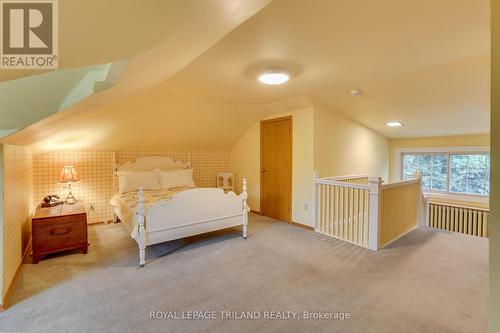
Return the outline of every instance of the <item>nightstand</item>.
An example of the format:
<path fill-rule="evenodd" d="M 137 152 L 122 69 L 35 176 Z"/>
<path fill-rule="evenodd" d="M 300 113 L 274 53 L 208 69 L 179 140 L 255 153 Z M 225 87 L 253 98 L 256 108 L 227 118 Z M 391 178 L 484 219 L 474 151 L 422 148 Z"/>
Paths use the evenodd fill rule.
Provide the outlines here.
<path fill-rule="evenodd" d="M 84 204 L 79 202 L 72 205 L 64 204 L 58 206 L 45 208 L 37 207 L 35 214 L 32 219 L 32 262 L 35 264 L 47 254 L 70 250 L 81 250 L 85 254 L 88 248 L 87 221 L 87 216 Z"/>

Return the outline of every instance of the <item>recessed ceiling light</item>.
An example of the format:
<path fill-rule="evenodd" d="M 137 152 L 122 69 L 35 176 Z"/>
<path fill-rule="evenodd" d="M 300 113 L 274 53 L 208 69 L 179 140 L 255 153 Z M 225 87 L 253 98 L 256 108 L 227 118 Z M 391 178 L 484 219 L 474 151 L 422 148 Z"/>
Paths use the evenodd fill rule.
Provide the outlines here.
<path fill-rule="evenodd" d="M 392 121 L 390 122 L 386 122 L 385 124 L 390 127 L 400 127 L 404 125 L 401 122 L 397 121 Z"/>
<path fill-rule="evenodd" d="M 279 85 L 284 83 L 288 81 L 290 77 L 286 74 L 281 72 L 269 72 L 261 75 L 258 78 L 259 81 L 267 85 Z"/>

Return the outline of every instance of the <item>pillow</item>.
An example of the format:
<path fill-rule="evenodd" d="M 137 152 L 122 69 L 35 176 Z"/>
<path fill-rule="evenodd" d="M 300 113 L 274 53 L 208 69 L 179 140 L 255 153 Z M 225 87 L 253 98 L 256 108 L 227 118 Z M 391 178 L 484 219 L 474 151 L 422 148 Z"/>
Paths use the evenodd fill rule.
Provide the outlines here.
<path fill-rule="evenodd" d="M 139 190 L 141 186 L 145 190 L 151 190 L 160 189 L 160 182 L 159 177 L 158 170 L 154 170 L 150 171 L 141 172 L 137 171 L 120 171 L 116 172 L 118 178 L 119 184 L 119 189 L 120 193 L 125 193 Z"/>
<path fill-rule="evenodd" d="M 195 185 L 193 178 L 193 169 L 179 169 L 175 170 L 171 170 L 167 171 L 158 170 L 160 177 L 160 182 L 161 188 L 184 187 L 194 187 Z"/>

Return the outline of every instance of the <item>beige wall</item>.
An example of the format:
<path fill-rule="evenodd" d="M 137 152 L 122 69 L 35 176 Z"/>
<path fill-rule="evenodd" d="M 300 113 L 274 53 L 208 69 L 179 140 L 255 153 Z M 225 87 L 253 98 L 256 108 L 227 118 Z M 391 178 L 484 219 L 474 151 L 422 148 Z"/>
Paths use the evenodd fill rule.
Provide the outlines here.
<path fill-rule="evenodd" d="M 490 134 L 483 134 L 481 135 L 448 136 L 440 137 L 407 138 L 397 139 L 392 139 L 389 141 L 390 147 L 390 161 L 389 165 L 390 177 L 390 181 L 392 182 L 397 180 L 397 174 L 399 171 L 399 166 L 396 165 L 396 153 L 397 149 L 406 148 L 425 148 L 448 147 L 485 147 L 490 146 Z"/>
<path fill-rule="evenodd" d="M 389 142 L 386 137 L 371 130 L 332 111 L 316 106 L 314 116 L 314 160 L 315 170 L 319 172 L 320 177 L 337 176 L 359 174 L 367 174 L 370 176 L 380 176 L 387 180 L 388 172 Z"/>
<path fill-rule="evenodd" d="M 294 119 L 293 128 L 293 176 L 292 183 L 293 187 L 292 206 L 292 221 L 310 226 L 314 226 L 313 216 L 314 202 L 314 189 L 313 185 L 314 163 L 314 108 L 309 108 L 303 110 L 297 111 L 292 114 Z"/>
<path fill-rule="evenodd" d="M 292 220 L 295 222 L 312 226 L 312 217 L 313 191 L 312 187 L 313 167 L 313 108 L 307 108 L 299 110 L 278 114 L 263 118 L 267 119 L 277 118 L 291 115 L 293 120 L 292 133 L 293 148 L 292 153 Z M 231 166 L 236 178 L 237 192 L 241 191 L 241 182 L 243 177 L 247 177 L 249 197 L 248 203 L 253 211 L 260 211 L 260 122 L 257 122 L 248 129 L 238 141 L 231 151 Z"/>
<path fill-rule="evenodd" d="M 3 185 L 4 189 L 3 234 L 2 254 L 3 262 L 2 277 L 3 275 L 2 295 L 4 298 L 7 290 L 13 281 L 16 272 L 22 261 L 23 255 L 29 244 L 31 236 L 31 218 L 34 206 L 33 195 L 33 157 L 31 151 L 24 147 L 4 145 L 3 153 L 4 157 L 4 181 Z"/>
<path fill-rule="evenodd" d="M 293 165 L 292 188 L 292 221 L 313 227 L 313 209 L 314 199 L 313 178 L 314 170 L 319 171 L 321 177 L 361 173 L 366 173 L 372 176 L 388 177 L 388 140 L 383 136 L 361 125 L 331 111 L 315 107 L 275 115 L 264 119 L 293 115 Z M 249 186 L 249 203 L 252 210 L 260 211 L 260 125 L 258 121 L 246 131 L 231 151 L 231 165 L 236 177 L 238 186 L 241 181 L 242 177 L 247 177 Z"/>
<path fill-rule="evenodd" d="M 490 247 L 490 297 L 489 332 L 493 333 L 500 332 L 500 42 L 500 1 L 492 1 L 492 34 L 491 38 L 492 44 L 492 78 L 491 101 L 491 156 L 492 160 L 491 165 L 491 192 L 490 196 L 491 218 L 489 241 Z"/>
<path fill-rule="evenodd" d="M 231 151 L 230 157 L 231 159 L 231 168 L 235 176 L 235 188 L 237 193 L 240 193 L 242 188 L 242 179 L 247 178 L 248 198 L 248 204 L 253 211 L 260 212 L 260 123 L 256 123 L 249 128 L 248 128 L 237 142 Z"/>

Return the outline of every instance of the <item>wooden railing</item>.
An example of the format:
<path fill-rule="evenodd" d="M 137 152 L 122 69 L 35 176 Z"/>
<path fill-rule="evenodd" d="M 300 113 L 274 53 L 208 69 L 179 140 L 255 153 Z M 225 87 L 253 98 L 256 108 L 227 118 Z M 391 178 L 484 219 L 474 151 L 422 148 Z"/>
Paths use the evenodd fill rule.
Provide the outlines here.
<path fill-rule="evenodd" d="M 426 203 L 426 220 L 429 227 L 482 237 L 488 237 L 489 209 L 487 208 L 478 207 L 435 201 L 428 199 Z"/>
<path fill-rule="evenodd" d="M 393 184 L 382 185 L 383 181 L 380 177 L 374 178 L 369 178 L 363 175 L 351 176 L 320 178 L 316 176 L 314 180 L 315 192 L 315 214 L 314 218 L 316 231 L 354 244 L 376 250 L 388 244 L 406 233 L 413 228 L 422 217 L 422 205 L 418 203 L 417 197 L 421 199 L 421 178 Z M 409 218 L 407 222 L 404 218 Z"/>
<path fill-rule="evenodd" d="M 316 192 L 317 204 L 316 208 L 317 216 L 317 221 L 316 230 L 321 233 L 349 242 L 365 247 L 369 247 L 369 200 L 370 186 L 325 179 L 321 179 L 316 182 Z"/>
<path fill-rule="evenodd" d="M 349 176 L 343 176 L 337 177 L 323 178 L 326 180 L 330 180 L 355 184 L 369 185 L 369 176 L 367 175 L 351 175 Z"/>

